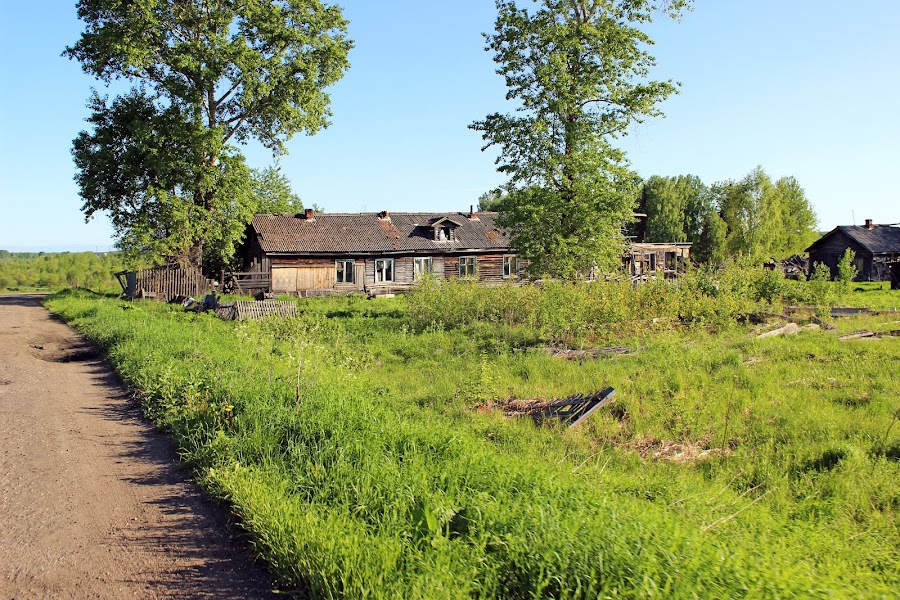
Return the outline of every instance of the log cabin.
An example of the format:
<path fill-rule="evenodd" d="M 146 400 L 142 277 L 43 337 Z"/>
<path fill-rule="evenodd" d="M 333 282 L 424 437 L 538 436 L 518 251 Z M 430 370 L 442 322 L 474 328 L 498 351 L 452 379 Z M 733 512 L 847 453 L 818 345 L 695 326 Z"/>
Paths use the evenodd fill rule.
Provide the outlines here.
<path fill-rule="evenodd" d="M 465 278 L 489 285 L 519 281 L 525 265 L 510 247 L 509 239 L 494 223 L 496 212 L 445 213 L 336 213 L 316 214 L 311 208 L 300 214 L 258 214 L 252 219 L 242 251 L 245 272 L 271 272 L 271 292 L 305 296 L 342 293 L 389 294 L 407 289 L 427 274 L 444 279 Z"/>
<path fill-rule="evenodd" d="M 824 235 L 805 250 L 809 253 L 809 268 L 811 273 L 816 263 L 824 263 L 831 271 L 833 278 L 837 275 L 839 261 L 848 248 L 855 252 L 855 265 L 858 272 L 856 281 L 886 281 L 892 279 L 892 265 L 900 261 L 900 226 L 875 224 L 872 219 L 865 219 L 865 226 L 839 226 Z M 899 281 L 894 285 L 900 285 Z"/>

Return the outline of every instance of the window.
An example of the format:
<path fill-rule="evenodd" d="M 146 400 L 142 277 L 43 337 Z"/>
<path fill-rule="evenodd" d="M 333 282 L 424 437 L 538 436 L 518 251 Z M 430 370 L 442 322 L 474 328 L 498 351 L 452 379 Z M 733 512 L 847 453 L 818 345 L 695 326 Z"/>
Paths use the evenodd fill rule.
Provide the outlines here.
<path fill-rule="evenodd" d="M 505 279 L 518 277 L 519 273 L 518 257 L 515 255 L 503 255 L 503 273 L 502 277 Z"/>
<path fill-rule="evenodd" d="M 664 269 L 673 271 L 677 269 L 677 264 L 676 253 L 671 251 L 667 251 L 664 255 Z"/>
<path fill-rule="evenodd" d="M 645 259 L 648 265 L 648 272 L 655 272 L 657 269 L 657 257 L 656 253 L 645 253 Z"/>
<path fill-rule="evenodd" d="M 459 278 L 473 278 L 477 276 L 477 257 L 473 256 L 465 256 L 459 258 Z"/>
<path fill-rule="evenodd" d="M 432 257 L 416 257 L 414 260 L 414 282 L 423 279 L 426 275 L 430 275 L 432 272 Z"/>
<path fill-rule="evenodd" d="M 394 281 L 394 259 L 390 258 L 385 259 L 375 259 L 375 283 L 385 283 Z"/>
<path fill-rule="evenodd" d="M 452 227 L 448 225 L 442 225 L 434 229 L 435 241 L 454 241 L 454 231 Z"/>
<path fill-rule="evenodd" d="M 355 260 L 336 260 L 336 283 L 354 283 L 354 270 Z"/>

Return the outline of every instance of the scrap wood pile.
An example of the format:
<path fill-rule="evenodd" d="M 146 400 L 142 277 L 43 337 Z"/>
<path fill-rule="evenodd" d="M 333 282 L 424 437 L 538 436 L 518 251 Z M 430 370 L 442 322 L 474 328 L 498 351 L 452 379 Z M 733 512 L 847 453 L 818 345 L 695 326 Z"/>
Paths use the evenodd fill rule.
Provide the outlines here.
<path fill-rule="evenodd" d="M 633 349 L 623 346 L 615 346 L 603 348 L 572 349 L 550 346 L 541 349 L 554 358 L 560 358 L 569 360 L 596 359 L 603 356 L 622 355 L 629 355 L 634 353 Z"/>
<path fill-rule="evenodd" d="M 530 400 L 514 399 L 501 402 L 490 403 L 480 406 L 480 410 L 489 411 L 494 409 L 501 410 L 506 416 L 529 416 L 538 423 L 552 419 L 558 419 L 561 423 L 570 427 L 574 427 L 582 423 L 592 414 L 612 400 L 615 394 L 614 388 L 609 387 L 591 394 L 578 394 L 561 399 L 549 400 Z"/>

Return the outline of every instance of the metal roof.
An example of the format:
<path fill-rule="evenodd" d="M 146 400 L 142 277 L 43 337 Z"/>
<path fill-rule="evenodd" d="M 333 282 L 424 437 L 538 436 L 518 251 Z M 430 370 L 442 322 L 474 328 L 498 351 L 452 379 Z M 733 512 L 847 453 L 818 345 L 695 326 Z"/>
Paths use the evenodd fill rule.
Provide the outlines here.
<path fill-rule="evenodd" d="M 471 219 L 468 213 L 393 213 L 382 219 L 379 213 L 333 213 L 317 214 L 309 220 L 303 214 L 257 214 L 250 222 L 262 250 L 267 253 L 295 254 L 405 252 L 456 252 L 470 250 L 503 250 L 509 248 L 509 239 L 494 223 L 496 212 L 478 212 Z M 458 223 L 452 241 L 435 241 L 433 225 L 446 219 Z"/>

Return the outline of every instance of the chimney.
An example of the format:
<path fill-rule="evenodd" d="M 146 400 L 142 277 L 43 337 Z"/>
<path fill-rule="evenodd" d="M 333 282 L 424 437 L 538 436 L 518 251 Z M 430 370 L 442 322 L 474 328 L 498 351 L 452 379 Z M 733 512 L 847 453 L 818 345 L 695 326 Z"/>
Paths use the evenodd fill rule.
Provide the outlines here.
<path fill-rule="evenodd" d="M 480 220 L 474 210 L 474 206 L 470 204 L 470 211 L 468 217 L 471 220 Z"/>
<path fill-rule="evenodd" d="M 389 221 L 390 221 L 390 215 L 388 211 L 380 211 L 377 216 L 380 220 Z"/>
<path fill-rule="evenodd" d="M 871 230 L 875 229 L 874 228 L 873 220 L 871 219 L 865 219 L 865 225 L 866 229 Z"/>
<path fill-rule="evenodd" d="M 307 220 L 311 221 L 315 220 L 315 214 L 314 209 L 310 208 L 305 208 L 304 218 Z"/>

